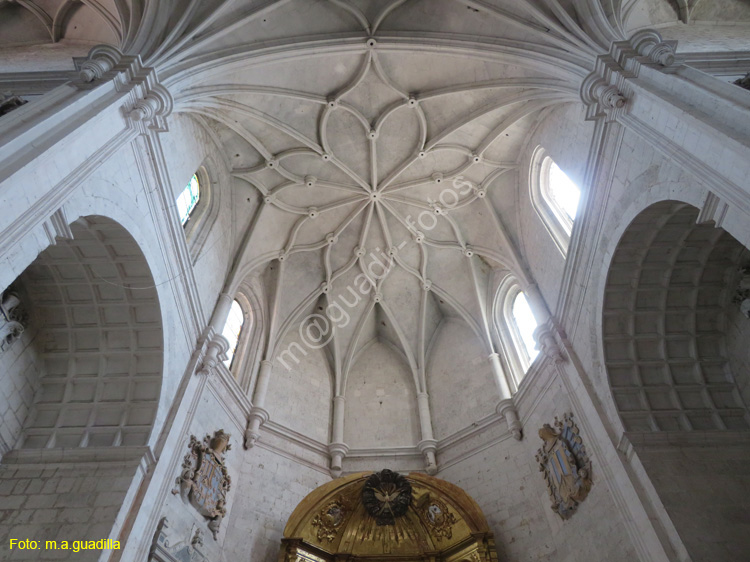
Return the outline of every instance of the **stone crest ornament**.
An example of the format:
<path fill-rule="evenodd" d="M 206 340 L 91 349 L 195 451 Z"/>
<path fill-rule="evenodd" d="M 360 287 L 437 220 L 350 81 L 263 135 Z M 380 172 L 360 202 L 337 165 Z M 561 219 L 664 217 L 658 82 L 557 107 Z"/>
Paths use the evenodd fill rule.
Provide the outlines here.
<path fill-rule="evenodd" d="M 7 291 L 0 294 L 0 353 L 6 351 L 15 341 L 19 339 L 24 331 L 24 325 L 25 319 L 19 297 L 14 293 Z"/>
<path fill-rule="evenodd" d="M 371 474 L 367 480 L 362 491 L 362 501 L 367 513 L 374 518 L 378 526 L 389 525 L 394 525 L 396 518 L 404 515 L 412 501 L 412 486 L 402 475 L 387 469 Z"/>
<path fill-rule="evenodd" d="M 552 504 L 551 508 L 564 519 L 569 518 L 588 494 L 592 486 L 591 471 L 591 462 L 588 457 L 577 427 L 573 420 L 573 414 L 564 414 L 562 422 L 555 417 L 554 428 L 546 423 L 539 431 L 539 436 L 544 440 L 544 445 L 538 451 L 536 458 L 544 475 Z"/>
<path fill-rule="evenodd" d="M 443 538 L 450 539 L 452 538 L 453 525 L 457 523 L 455 515 L 449 511 L 448 507 L 443 501 L 436 497 L 432 497 L 428 494 L 426 498 L 417 502 L 417 511 L 431 534 L 437 541 L 441 541 Z"/>
<path fill-rule="evenodd" d="M 316 537 L 320 542 L 324 541 L 332 542 L 348 516 L 351 512 L 351 504 L 347 499 L 340 495 L 338 498 L 323 507 L 319 513 L 315 516 L 311 523 L 312 526 L 317 527 Z"/>
<path fill-rule="evenodd" d="M 191 435 L 190 441 L 188 445 L 190 452 L 185 455 L 182 466 L 183 470 L 180 476 L 175 480 L 178 487 L 172 490 L 173 494 L 180 494 L 182 500 L 196 508 L 200 514 L 209 519 L 208 527 L 216 541 L 221 522 L 226 513 L 226 497 L 231 485 L 231 480 L 225 465 L 225 453 L 231 449 L 229 442 L 230 435 L 220 429 L 212 436 L 206 435 L 201 444 L 196 437 Z"/>

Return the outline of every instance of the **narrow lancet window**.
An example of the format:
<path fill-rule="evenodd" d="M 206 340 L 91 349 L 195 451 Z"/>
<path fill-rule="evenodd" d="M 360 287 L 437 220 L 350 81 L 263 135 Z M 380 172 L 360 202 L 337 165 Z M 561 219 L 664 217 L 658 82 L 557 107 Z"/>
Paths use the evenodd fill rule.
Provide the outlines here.
<path fill-rule="evenodd" d="M 519 292 L 513 302 L 512 311 L 513 321 L 520 337 L 523 348 L 519 350 L 519 354 L 526 359 L 526 369 L 532 363 L 538 354 L 533 334 L 537 327 L 537 323 L 530 308 L 526 298 L 523 292 Z"/>
<path fill-rule="evenodd" d="M 227 320 L 222 333 L 223 337 L 229 342 L 229 348 L 226 354 L 227 358 L 224 362 L 227 368 L 231 368 L 234 356 L 239 340 L 240 335 L 244 322 L 244 313 L 239 303 L 235 300 L 232 304 Z"/>
<path fill-rule="evenodd" d="M 178 198 L 176 202 L 181 224 L 184 226 L 188 221 L 192 213 L 200 200 L 200 185 L 197 174 L 194 174 L 187 185 Z"/>
<path fill-rule="evenodd" d="M 561 170 L 557 164 L 553 161 L 550 166 L 548 179 L 549 185 L 549 194 L 552 201 L 567 217 L 572 224 L 576 216 L 580 196 L 580 190 L 570 178 Z"/>

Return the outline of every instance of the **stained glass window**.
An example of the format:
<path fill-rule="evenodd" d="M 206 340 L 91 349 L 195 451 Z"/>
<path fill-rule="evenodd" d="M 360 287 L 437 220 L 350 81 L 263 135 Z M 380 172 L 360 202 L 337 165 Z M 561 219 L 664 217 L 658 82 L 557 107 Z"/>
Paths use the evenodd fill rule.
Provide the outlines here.
<path fill-rule="evenodd" d="M 228 359 L 223 363 L 230 369 L 238 343 L 241 330 L 244 323 L 244 313 L 239 303 L 235 300 L 232 304 L 227 320 L 222 333 L 223 337 L 229 342 L 229 348 L 226 354 Z"/>
<path fill-rule="evenodd" d="M 523 292 L 519 292 L 513 301 L 512 312 L 513 318 L 530 362 L 533 362 L 539 351 L 535 348 L 536 344 L 533 335 L 534 331 L 537 327 L 537 323 L 529 306 L 526 298 Z"/>
<path fill-rule="evenodd" d="M 188 184 L 178 198 L 176 202 L 181 224 L 185 225 L 189 219 L 191 214 L 199 201 L 200 197 L 200 185 L 197 175 L 194 174 Z"/>
<path fill-rule="evenodd" d="M 554 202 L 568 217 L 572 222 L 575 218 L 580 196 L 580 190 L 576 185 L 559 167 L 555 162 L 552 162 L 549 170 L 549 192 L 550 196 Z"/>

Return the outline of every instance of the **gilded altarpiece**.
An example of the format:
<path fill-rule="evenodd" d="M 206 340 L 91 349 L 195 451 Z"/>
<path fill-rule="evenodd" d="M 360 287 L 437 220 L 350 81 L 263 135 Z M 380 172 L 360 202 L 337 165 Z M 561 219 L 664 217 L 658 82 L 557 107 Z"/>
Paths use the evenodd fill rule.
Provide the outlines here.
<path fill-rule="evenodd" d="M 419 473 L 404 475 L 388 470 L 373 473 L 360 473 L 335 480 L 315 490 L 302 501 L 291 516 L 284 532 L 278 562 L 355 562 L 359 561 L 382 562 L 394 561 L 465 562 L 497 562 L 494 538 L 478 505 L 462 490 L 453 484 Z"/>

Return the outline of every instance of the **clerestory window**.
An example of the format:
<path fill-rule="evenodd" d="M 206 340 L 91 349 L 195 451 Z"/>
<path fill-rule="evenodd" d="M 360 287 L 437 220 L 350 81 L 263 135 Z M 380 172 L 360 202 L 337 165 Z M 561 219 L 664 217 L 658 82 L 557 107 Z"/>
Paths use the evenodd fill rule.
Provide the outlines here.
<path fill-rule="evenodd" d="M 536 343 L 533 334 L 537 327 L 537 324 L 527 300 L 523 292 L 518 292 L 515 297 L 511 309 L 511 318 L 512 328 L 516 331 L 518 336 L 516 342 L 518 355 L 526 372 L 537 356 L 539 352 L 536 348 Z"/>
<path fill-rule="evenodd" d="M 533 154 L 529 180 L 531 191 L 531 197 L 532 205 L 563 255 L 567 252 L 574 221 L 577 215 L 581 192 L 579 188 L 547 154 L 542 147 L 538 147 Z"/>
<path fill-rule="evenodd" d="M 187 223 L 199 202 L 200 200 L 200 182 L 197 174 L 194 174 L 187 185 L 181 193 L 176 202 L 181 223 L 183 226 Z"/>
<path fill-rule="evenodd" d="M 224 362 L 225 366 L 230 369 L 236 352 L 245 318 L 244 311 L 238 302 L 234 299 L 228 317 L 223 330 L 222 335 L 229 343 L 229 348 L 226 353 L 227 358 Z"/>

